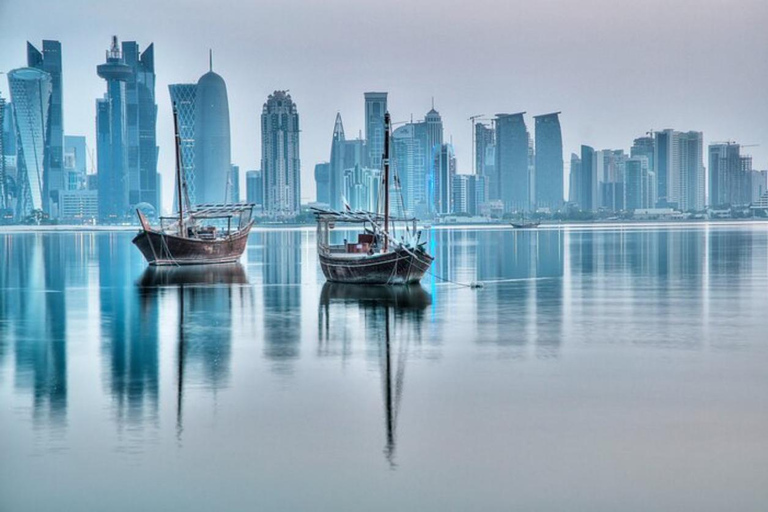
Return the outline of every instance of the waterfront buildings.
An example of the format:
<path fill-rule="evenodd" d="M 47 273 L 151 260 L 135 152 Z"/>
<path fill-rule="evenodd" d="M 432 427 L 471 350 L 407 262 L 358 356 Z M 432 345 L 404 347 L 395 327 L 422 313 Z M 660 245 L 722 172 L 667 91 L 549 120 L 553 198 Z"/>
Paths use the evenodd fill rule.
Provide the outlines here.
<path fill-rule="evenodd" d="M 274 91 L 264 104 L 261 119 L 262 141 L 262 168 L 264 184 L 264 211 L 272 217 L 287 218 L 298 215 L 300 211 L 300 169 L 299 146 L 299 116 L 296 106 L 287 91 Z M 383 147 L 383 130 L 382 132 L 382 149 Z"/>
<path fill-rule="evenodd" d="M 454 212 L 453 205 L 453 180 L 456 174 L 456 160 L 452 144 L 442 144 L 435 147 L 433 162 L 434 176 L 434 183 L 433 187 L 434 197 L 434 213 L 438 215 L 446 215 Z"/>
<path fill-rule="evenodd" d="M 406 215 L 414 215 L 421 218 L 429 216 L 433 197 L 430 194 L 430 171 L 434 164 L 432 160 L 432 152 L 429 146 L 429 137 L 426 122 L 410 122 L 398 127 L 392 134 L 392 168 L 399 181 Z"/>
<path fill-rule="evenodd" d="M 528 161 L 529 157 L 529 136 L 524 119 L 524 112 L 513 114 L 497 114 L 495 120 L 496 141 L 495 162 L 495 171 L 496 177 L 494 183 L 498 184 L 498 197 L 503 203 L 505 211 L 525 211 L 530 210 L 530 196 L 531 184 Z"/>
<path fill-rule="evenodd" d="M 452 213 L 473 216 L 481 215 L 483 206 L 485 203 L 485 177 L 477 175 L 456 174 L 453 178 L 452 183 L 453 207 Z"/>
<path fill-rule="evenodd" d="M 365 140 L 360 139 L 346 140 L 341 114 L 337 113 L 334 126 L 330 159 L 329 180 L 329 204 L 332 209 L 339 211 L 343 209 L 344 175 L 345 170 L 358 166 L 363 166 L 367 157 Z"/>
<path fill-rule="evenodd" d="M 5 116 L 6 118 L 6 100 L 0 94 L 0 219 L 6 214 L 7 205 L 10 200 L 9 191 L 9 183 L 8 176 L 6 172 L 6 160 L 5 155 L 6 151 L 5 147 L 7 138 L 6 133 Z"/>
<path fill-rule="evenodd" d="M 344 175 L 344 195 L 351 210 L 354 211 L 361 211 L 377 212 L 379 204 L 379 194 L 381 182 L 381 169 L 364 168 L 357 164 L 354 168 L 345 170 Z M 397 201 L 393 198 L 392 202 L 394 213 L 397 209 Z"/>
<path fill-rule="evenodd" d="M 628 158 L 625 162 L 625 182 L 624 186 L 625 194 L 624 205 L 627 210 L 648 209 L 654 208 L 656 202 L 655 191 L 656 182 L 655 175 L 649 168 L 649 162 L 647 156 L 637 156 Z"/>
<path fill-rule="evenodd" d="M 703 136 L 701 132 L 680 132 L 670 129 L 655 133 L 654 163 L 658 184 L 659 206 L 671 206 L 683 211 L 697 211 L 704 209 L 704 188 L 705 180 L 703 164 Z"/>
<path fill-rule="evenodd" d="M 718 208 L 748 204 L 753 201 L 753 182 L 752 157 L 741 154 L 741 146 L 734 142 L 728 142 L 711 144 L 708 149 L 709 159 L 709 179 L 708 202 L 711 207 Z M 759 191 L 759 180 L 757 185 Z"/>
<path fill-rule="evenodd" d="M 384 115 L 387 111 L 387 92 L 364 92 L 365 106 L 365 138 L 367 149 L 367 158 L 366 165 L 370 168 L 381 169 L 384 144 Z"/>
<path fill-rule="evenodd" d="M 256 205 L 255 210 L 258 211 L 262 209 L 263 203 L 263 179 L 261 171 L 257 170 L 250 170 L 246 172 L 246 201 Z"/>
<path fill-rule="evenodd" d="M 486 197 L 483 197 L 481 202 L 485 203 L 494 196 L 493 199 L 499 199 L 498 194 L 498 186 L 495 181 L 496 177 L 495 166 L 495 152 L 496 148 L 495 139 L 495 132 L 494 128 L 482 123 L 477 123 L 474 125 L 475 137 L 475 174 L 484 177 L 485 191 Z"/>
<path fill-rule="evenodd" d="M 17 196 L 15 217 L 18 221 L 37 211 L 49 212 L 45 192 L 45 152 L 52 91 L 52 79 L 50 74 L 39 69 L 27 67 L 13 70 L 8 73 L 8 77 L 17 147 L 16 192 Z"/>
<path fill-rule="evenodd" d="M 327 162 L 315 164 L 314 175 L 316 187 L 316 202 L 326 205 L 330 205 L 330 172 L 331 164 Z"/>
<path fill-rule="evenodd" d="M 83 136 L 64 136 L 64 158 L 63 162 L 64 178 L 64 186 L 63 190 L 72 191 L 86 188 L 87 172 L 86 168 L 87 164 L 86 143 L 86 138 Z"/>
<path fill-rule="evenodd" d="M 595 152 L 595 161 L 597 181 L 598 201 L 597 207 L 610 211 L 619 211 L 624 209 L 624 199 L 625 167 L 627 156 L 624 151 L 620 149 L 616 150 L 607 149 Z"/>
<path fill-rule="evenodd" d="M 43 209 L 55 218 L 59 216 L 59 191 L 67 189 L 64 173 L 64 143 L 62 73 L 62 50 L 60 41 L 44 40 L 42 44 L 42 51 L 27 41 L 27 65 L 45 72 L 50 76 L 51 84 L 51 91 L 48 115 L 47 130 L 45 134 L 43 194 Z"/>
<path fill-rule="evenodd" d="M 537 209 L 544 209 L 553 212 L 561 208 L 563 201 L 563 184 L 564 178 L 562 137 L 559 116 L 560 112 L 535 116 L 535 203 Z"/>
<path fill-rule="evenodd" d="M 103 99 L 97 100 L 97 138 L 99 189 L 99 216 L 104 223 L 121 221 L 132 215 L 132 208 L 143 203 L 158 213 L 159 208 L 159 176 L 157 172 L 158 149 L 156 142 L 157 107 L 155 101 L 154 49 L 152 43 L 144 52 L 140 52 L 136 42 L 122 42 L 122 49 L 118 44 L 117 37 L 113 37 L 111 46 L 107 53 L 106 62 L 97 67 L 97 74 L 107 82 L 107 91 Z"/>

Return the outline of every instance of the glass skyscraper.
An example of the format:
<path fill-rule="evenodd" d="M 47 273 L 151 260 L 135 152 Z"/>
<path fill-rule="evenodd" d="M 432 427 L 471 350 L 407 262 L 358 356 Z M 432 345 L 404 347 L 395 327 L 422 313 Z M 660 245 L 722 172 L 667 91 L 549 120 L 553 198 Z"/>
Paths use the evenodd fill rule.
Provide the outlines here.
<path fill-rule="evenodd" d="M 492 181 L 499 187 L 499 199 L 503 202 L 505 211 L 523 211 L 531 209 L 529 199 L 531 186 L 528 165 L 529 136 L 525 123 L 524 112 L 514 114 L 497 114 L 495 120 L 496 142 L 496 163 L 495 167 L 496 179 Z"/>
<path fill-rule="evenodd" d="M 594 148 L 586 145 L 581 145 L 581 180 L 579 189 L 580 194 L 578 202 L 582 211 L 595 211 L 597 208 L 598 195 L 597 168 Z"/>
<path fill-rule="evenodd" d="M 129 80 L 133 80 L 134 69 L 126 64 L 115 36 L 106 55 L 106 62 L 97 67 L 97 74 L 107 82 L 107 91 L 103 99 L 97 99 L 97 132 L 99 216 L 102 222 L 117 222 L 125 220 L 130 213 L 128 160 L 127 149 L 128 133 L 126 91 L 126 85 Z M 138 152 L 132 155 L 134 164 L 138 163 Z"/>
<path fill-rule="evenodd" d="M 563 204 L 563 150 L 561 130 L 559 119 L 559 112 L 544 115 L 535 116 L 535 200 L 537 208 L 546 208 L 552 211 L 557 211 Z"/>
<path fill-rule="evenodd" d="M 42 70 L 49 74 L 51 79 L 51 95 L 47 131 L 45 138 L 45 155 L 43 189 L 43 195 L 44 209 L 52 215 L 58 217 L 59 192 L 67 188 L 64 172 L 64 137 L 63 114 L 62 71 L 62 51 L 60 41 L 44 40 L 41 51 L 28 42 L 27 47 L 27 63 L 28 67 Z"/>
<path fill-rule="evenodd" d="M 316 202 L 328 205 L 330 202 L 330 163 L 326 162 L 315 164 L 314 174 L 316 189 Z"/>
<path fill-rule="evenodd" d="M 300 211 L 301 187 L 300 189 L 299 117 L 296 105 L 287 91 L 274 91 L 264 104 L 261 119 L 262 141 L 262 168 L 264 184 L 264 210 L 267 215 L 280 218 L 289 218 L 298 215 Z"/>
<path fill-rule="evenodd" d="M 220 75 L 212 71 L 212 64 L 209 72 L 205 73 L 197 82 L 195 102 L 195 143 L 194 148 L 195 158 L 194 171 L 196 175 L 196 201 L 200 203 L 221 203 L 225 197 L 231 158 L 230 122 L 226 83 Z"/>
<path fill-rule="evenodd" d="M 456 174 L 456 160 L 452 144 L 441 144 L 434 153 L 434 182 L 433 186 L 434 196 L 434 213 L 442 215 L 453 213 L 453 189 L 452 191 L 453 179 Z"/>
<path fill-rule="evenodd" d="M 367 146 L 367 152 L 368 156 L 367 167 L 378 169 L 382 168 L 382 159 L 384 144 L 384 115 L 387 110 L 387 92 L 364 92 L 365 104 L 365 138 Z"/>
<path fill-rule="evenodd" d="M 195 117 L 197 84 L 170 84 L 169 89 L 172 105 L 176 108 L 178 128 L 180 139 L 180 164 L 186 187 L 186 193 L 192 206 L 197 204 L 195 162 Z M 178 211 L 178 196 L 174 193 L 173 211 Z M 174 172 L 174 192 L 177 188 L 176 177 Z"/>
<path fill-rule="evenodd" d="M 9 71 L 8 76 L 17 143 L 17 190 L 18 198 L 16 208 L 16 217 L 21 220 L 36 210 L 47 211 L 47 206 L 44 195 L 45 172 L 44 165 L 45 160 L 46 136 L 48 128 L 52 90 L 52 79 L 50 74 L 37 68 L 22 68 Z"/>

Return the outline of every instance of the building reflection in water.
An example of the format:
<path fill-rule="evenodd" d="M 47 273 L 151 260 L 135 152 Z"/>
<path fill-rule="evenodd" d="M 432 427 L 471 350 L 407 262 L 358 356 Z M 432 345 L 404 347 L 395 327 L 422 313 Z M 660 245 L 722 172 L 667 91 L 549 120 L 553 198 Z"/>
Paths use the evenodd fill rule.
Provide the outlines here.
<path fill-rule="evenodd" d="M 301 292 L 302 274 L 301 231 L 266 231 L 259 234 L 263 242 L 262 286 L 263 290 L 265 357 L 274 363 L 272 367 L 276 372 L 290 374 L 293 370 L 293 362 L 300 357 L 301 331 Z"/>
<path fill-rule="evenodd" d="M 338 342 L 346 346 L 340 353 L 346 356 L 350 350 L 346 332 L 339 327 L 348 324 L 354 309 L 362 314 L 364 325 L 364 338 L 368 348 L 372 348 L 376 353 L 381 372 L 383 397 L 385 442 L 384 453 L 391 467 L 396 468 L 397 421 L 404 390 L 405 370 L 410 347 L 421 343 L 423 324 L 427 309 L 432 302 L 432 297 L 420 285 L 402 286 L 374 286 L 327 283 L 322 288 L 319 306 L 318 339 L 321 347 L 320 355 L 339 354 L 331 347 Z M 340 340 L 336 337 L 340 332 L 345 334 Z"/>
<path fill-rule="evenodd" d="M 135 250 L 127 250 L 124 245 L 125 237 L 113 234 L 99 236 L 98 246 L 101 318 L 101 344 L 107 367 L 105 373 L 106 385 L 112 398 L 113 411 L 119 424 L 127 423 L 138 424 L 148 419 L 157 420 L 159 363 L 158 336 L 159 302 L 156 296 L 142 297 L 133 282 L 133 267 L 143 264 L 143 257 Z"/>
<path fill-rule="evenodd" d="M 170 295 L 176 299 L 178 311 L 178 320 L 176 352 L 176 384 L 177 432 L 179 436 L 183 430 L 183 412 L 185 387 L 202 385 L 205 389 L 215 391 L 228 385 L 231 364 L 232 318 L 235 302 L 244 303 L 245 296 L 251 293 L 244 267 L 237 263 L 224 265 L 173 267 L 147 267 L 137 284 L 143 307 L 152 307 L 158 303 L 158 297 Z"/>
<path fill-rule="evenodd" d="M 65 425 L 67 402 L 66 318 L 65 286 L 66 252 L 75 250 L 67 242 L 74 241 L 60 236 L 46 236 L 39 234 L 19 235 L 5 235 L 0 238 L 0 251 L 3 263 L 0 273 L 0 357 L 4 357 L 13 343 L 15 368 L 15 385 L 18 390 L 31 392 L 33 400 L 33 420 L 56 427 Z"/>

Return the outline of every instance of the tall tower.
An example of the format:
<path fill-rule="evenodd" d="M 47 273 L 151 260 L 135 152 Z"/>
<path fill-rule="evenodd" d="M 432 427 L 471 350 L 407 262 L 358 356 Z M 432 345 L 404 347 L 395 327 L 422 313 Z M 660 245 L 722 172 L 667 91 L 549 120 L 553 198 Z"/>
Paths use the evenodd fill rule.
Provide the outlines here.
<path fill-rule="evenodd" d="M 299 145 L 299 117 L 296 106 L 287 91 L 274 91 L 264 104 L 261 118 L 262 140 L 262 168 L 264 184 L 264 212 L 273 217 L 284 218 L 294 217 L 300 213 L 300 168 Z"/>
<path fill-rule="evenodd" d="M 27 41 L 27 65 L 31 68 L 36 68 L 46 72 L 50 75 L 52 89 L 50 102 L 49 119 L 45 143 L 45 155 L 43 189 L 43 200 L 46 204 L 44 209 L 53 215 L 58 217 L 59 192 L 66 189 L 64 170 L 64 144 L 62 76 L 62 59 L 61 42 L 52 40 L 43 40 L 42 52 Z"/>
<path fill-rule="evenodd" d="M 367 145 L 367 152 L 368 156 L 367 167 L 377 169 L 382 169 L 382 159 L 384 144 L 384 115 L 387 110 L 387 92 L 364 92 L 365 104 L 365 137 Z"/>
<path fill-rule="evenodd" d="M 597 209 L 597 174 L 596 157 L 594 148 L 586 145 L 581 145 L 581 175 L 580 194 L 578 202 L 583 211 L 593 211 Z"/>
<path fill-rule="evenodd" d="M 197 84 L 169 84 L 169 90 L 172 106 L 176 106 L 178 127 L 180 138 L 180 149 L 181 169 L 186 185 L 186 192 L 192 205 L 197 204 L 197 183 L 195 169 L 195 146 L 196 142 L 195 135 L 196 94 Z M 178 211 L 178 195 L 174 194 L 173 211 Z M 174 190 L 177 190 L 176 176 L 174 172 Z"/>
<path fill-rule="evenodd" d="M 22 68 L 9 71 L 8 79 L 14 116 L 17 145 L 17 190 L 18 198 L 16 215 L 19 220 L 37 210 L 48 211 L 44 193 L 45 172 L 44 168 L 46 135 L 48 131 L 52 90 L 52 82 L 51 75 L 36 68 Z"/>
<path fill-rule="evenodd" d="M 345 150 L 345 135 L 341 116 L 338 112 L 334 124 L 331 153 L 329 166 L 329 182 L 328 201 L 331 208 L 338 211 L 343 210 L 342 197 L 344 188 Z M 320 200 L 318 193 L 318 201 Z"/>
<path fill-rule="evenodd" d="M 224 79 L 212 70 L 212 61 L 208 72 L 201 76 L 197 83 L 195 102 L 195 145 L 194 150 L 195 156 L 194 171 L 196 175 L 196 200 L 200 203 L 219 203 L 224 202 L 231 162 L 230 123 L 227 90 Z"/>
<path fill-rule="evenodd" d="M 127 138 L 126 107 L 126 82 L 133 80 L 134 71 L 132 67 L 126 64 L 118 44 L 117 36 L 113 36 L 111 47 L 106 53 L 106 63 L 97 66 L 97 74 L 107 82 L 107 91 L 103 99 L 97 100 L 97 140 L 98 162 L 99 215 L 102 222 L 115 222 L 123 220 L 129 213 L 129 180 L 126 149 Z"/>
<path fill-rule="evenodd" d="M 158 149 L 156 137 L 157 107 L 155 97 L 154 45 L 150 44 L 143 53 L 139 51 L 139 45 L 133 41 L 122 42 L 123 61 L 134 71 L 125 84 L 126 104 L 126 125 L 127 167 L 129 179 L 129 202 L 132 207 L 142 202 L 151 205 L 156 212 L 160 211 L 158 192 L 158 178 L 157 167 Z"/>
<path fill-rule="evenodd" d="M 551 211 L 557 210 L 563 205 L 563 180 L 564 176 L 563 159 L 563 150 L 561 130 L 559 119 L 559 112 L 535 116 L 535 199 L 537 208 L 547 208 Z"/>
<path fill-rule="evenodd" d="M 524 112 L 514 114 L 497 114 L 495 119 L 496 141 L 496 163 L 495 167 L 496 177 L 495 181 L 499 189 L 499 198 L 504 204 L 505 211 L 523 211 L 531 209 L 529 200 L 531 185 L 528 164 L 529 137 L 524 119 Z"/>

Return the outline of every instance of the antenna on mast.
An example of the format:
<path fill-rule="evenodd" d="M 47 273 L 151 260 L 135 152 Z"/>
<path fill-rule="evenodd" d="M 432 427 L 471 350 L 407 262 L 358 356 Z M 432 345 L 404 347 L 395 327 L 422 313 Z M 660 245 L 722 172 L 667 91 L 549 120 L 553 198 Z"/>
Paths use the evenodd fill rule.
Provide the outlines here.
<path fill-rule="evenodd" d="M 212 49 L 209 48 L 209 71 L 212 72 Z"/>

